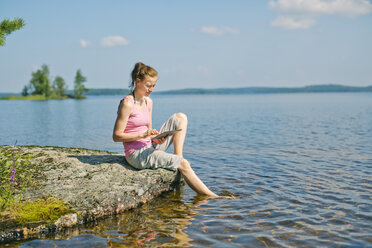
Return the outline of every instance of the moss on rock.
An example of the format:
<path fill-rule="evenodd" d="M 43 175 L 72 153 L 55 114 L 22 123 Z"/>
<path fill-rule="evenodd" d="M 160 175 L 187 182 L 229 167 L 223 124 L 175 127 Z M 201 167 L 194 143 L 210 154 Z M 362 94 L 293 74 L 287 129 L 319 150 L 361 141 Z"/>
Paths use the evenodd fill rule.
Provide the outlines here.
<path fill-rule="evenodd" d="M 11 211 L 11 215 L 18 224 L 23 225 L 30 223 L 35 223 L 52 224 L 56 221 L 62 216 L 72 213 L 76 213 L 76 211 L 67 203 L 61 199 L 57 199 L 53 197 L 45 197 L 36 201 L 25 201 L 17 204 L 12 207 Z"/>

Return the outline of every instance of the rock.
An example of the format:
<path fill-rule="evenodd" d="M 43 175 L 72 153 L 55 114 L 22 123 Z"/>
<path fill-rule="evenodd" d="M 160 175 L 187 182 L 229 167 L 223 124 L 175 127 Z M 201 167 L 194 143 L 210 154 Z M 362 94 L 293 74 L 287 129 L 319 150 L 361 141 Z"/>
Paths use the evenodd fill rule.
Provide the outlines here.
<path fill-rule="evenodd" d="M 66 227 L 72 227 L 77 224 L 77 214 L 73 213 L 74 214 L 69 214 L 62 216 L 54 223 L 56 226 L 56 227 L 58 230 Z"/>
<path fill-rule="evenodd" d="M 0 150 L 12 150 L 23 155 L 31 154 L 30 163 L 38 169 L 32 179 L 37 183 L 32 183 L 23 191 L 23 198 L 30 201 L 36 201 L 41 198 L 51 196 L 62 200 L 69 204 L 76 213 L 62 216 L 53 224 L 41 223 L 27 223 L 21 226 L 15 224 L 14 220 L 1 220 L 0 224 L 5 226 L 0 227 L 0 242 L 6 242 L 16 239 L 29 238 L 30 234 L 34 235 L 38 233 L 48 234 L 80 223 L 84 223 L 115 214 L 137 207 L 164 192 L 172 190 L 180 183 L 180 175 L 175 172 L 163 169 L 151 170 L 136 170 L 127 163 L 123 155 L 104 151 L 74 148 L 29 146 L 0 146 Z M 8 225 L 5 223 L 13 223 Z"/>

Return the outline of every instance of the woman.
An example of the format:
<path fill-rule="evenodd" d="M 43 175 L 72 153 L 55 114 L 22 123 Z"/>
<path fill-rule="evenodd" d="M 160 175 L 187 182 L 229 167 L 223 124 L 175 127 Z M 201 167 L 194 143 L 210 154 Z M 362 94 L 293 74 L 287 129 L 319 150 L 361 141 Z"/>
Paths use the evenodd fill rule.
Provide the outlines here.
<path fill-rule="evenodd" d="M 172 136 L 154 140 L 151 139 L 160 133 L 156 130 L 152 128 L 152 109 L 153 103 L 149 96 L 153 91 L 157 81 L 157 72 L 151 67 L 139 62 L 135 66 L 131 74 L 132 79 L 131 83 L 132 93 L 126 96 L 120 103 L 113 133 L 113 140 L 116 142 L 123 142 L 126 158 L 129 164 L 135 168 L 140 169 L 150 169 L 163 168 L 176 171 L 179 170 L 186 182 L 195 192 L 212 197 L 217 197 L 217 195 L 208 189 L 208 187 L 200 180 L 191 167 L 189 162 L 183 158 L 183 148 L 187 127 L 187 118 L 185 114 L 181 113 L 174 114 L 161 127 L 160 132 L 177 129 L 183 129 Z M 174 154 L 164 152 L 173 143 L 174 147 Z"/>

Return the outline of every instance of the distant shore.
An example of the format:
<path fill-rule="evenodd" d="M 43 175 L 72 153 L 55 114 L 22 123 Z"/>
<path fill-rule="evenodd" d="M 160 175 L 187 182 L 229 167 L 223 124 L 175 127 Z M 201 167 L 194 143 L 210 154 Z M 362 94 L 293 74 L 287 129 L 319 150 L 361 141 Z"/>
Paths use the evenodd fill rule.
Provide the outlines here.
<path fill-rule="evenodd" d="M 24 96 L 20 94 L 0 94 L 0 100 L 33 100 L 37 101 L 56 100 L 73 99 L 78 99 L 74 97 L 70 95 L 60 96 L 53 96 L 47 97 L 43 95 L 30 95 Z M 85 96 L 78 98 L 79 99 L 85 99 Z M 2 96 L 3 95 L 5 96 Z"/>
<path fill-rule="evenodd" d="M 156 91 L 152 94 L 167 95 L 196 94 L 267 94 L 290 93 L 320 93 L 343 92 L 372 92 L 372 85 L 363 87 L 359 86 L 350 86 L 331 84 L 324 85 L 313 85 L 301 87 L 254 87 L 232 88 L 218 88 L 214 89 L 192 88 L 176 90 L 162 91 Z M 4 93 L 0 93 L 0 100 L 40 100 L 57 99 L 61 99 L 74 98 L 66 96 L 61 98 L 46 98 L 42 96 L 35 96 L 31 95 L 27 96 L 21 96 L 21 94 Z M 100 88 L 92 88 L 84 95 L 125 95 L 131 92 L 128 89 Z M 68 90 L 67 92 L 69 95 L 70 93 Z"/>
<path fill-rule="evenodd" d="M 314 85 L 302 87 L 255 87 L 233 88 L 228 88 L 206 89 L 197 88 L 191 89 L 184 89 L 180 90 L 166 91 L 158 92 L 158 94 L 267 94 L 290 93 L 317 93 L 340 92 L 372 92 L 372 86 L 363 87 L 359 87 L 339 85 L 327 84 L 329 85 Z"/>

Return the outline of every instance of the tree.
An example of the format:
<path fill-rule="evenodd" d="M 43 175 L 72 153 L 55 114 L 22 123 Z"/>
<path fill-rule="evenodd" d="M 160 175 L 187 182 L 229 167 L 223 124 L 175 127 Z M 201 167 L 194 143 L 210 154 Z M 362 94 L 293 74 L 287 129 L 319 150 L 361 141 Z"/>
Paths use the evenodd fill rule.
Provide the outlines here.
<path fill-rule="evenodd" d="M 65 90 L 66 92 L 67 88 L 65 81 L 61 76 L 57 76 L 54 81 L 53 84 L 53 88 L 55 93 L 60 97 L 65 95 Z"/>
<path fill-rule="evenodd" d="M 22 91 L 22 95 L 24 96 L 28 96 L 30 94 L 28 93 L 29 87 L 26 85 L 25 85 Z"/>
<path fill-rule="evenodd" d="M 19 29 L 25 26 L 25 22 L 20 18 L 14 18 L 13 22 L 8 19 L 4 19 L 0 24 L 0 46 L 4 46 L 5 44 L 5 37 L 14 31 Z"/>
<path fill-rule="evenodd" d="M 34 95 L 44 95 L 45 97 L 49 97 L 51 93 L 51 88 L 49 76 L 49 69 L 47 65 L 43 64 L 41 69 L 37 70 L 37 71 L 32 73 L 32 78 L 30 82 L 30 86 L 35 90 L 31 93 Z"/>
<path fill-rule="evenodd" d="M 80 98 L 84 98 L 84 97 L 83 93 L 89 90 L 87 88 L 86 89 L 83 83 L 86 82 L 86 77 L 83 76 L 80 69 L 76 72 L 76 74 L 74 84 L 74 97 L 78 99 Z"/>

